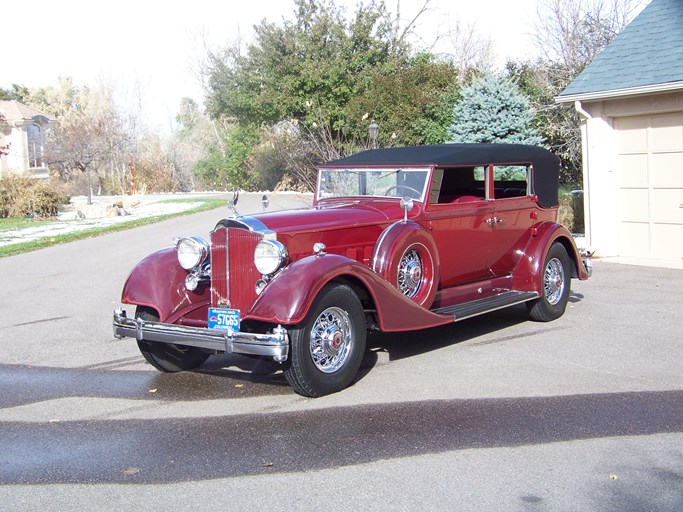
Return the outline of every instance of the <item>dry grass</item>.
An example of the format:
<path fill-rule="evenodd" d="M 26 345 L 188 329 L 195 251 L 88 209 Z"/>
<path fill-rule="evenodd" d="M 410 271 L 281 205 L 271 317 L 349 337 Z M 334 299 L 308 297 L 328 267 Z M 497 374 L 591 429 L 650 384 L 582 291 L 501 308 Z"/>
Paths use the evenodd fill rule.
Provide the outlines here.
<path fill-rule="evenodd" d="M 29 216 L 46 218 L 57 215 L 60 205 L 68 203 L 68 198 L 51 188 L 48 182 L 22 176 L 5 176 L 0 179 L 0 218 L 20 218 Z"/>
<path fill-rule="evenodd" d="M 583 199 L 583 195 L 562 194 L 559 198 L 560 205 L 559 212 L 559 223 L 566 227 L 571 233 L 584 233 L 584 222 Z"/>

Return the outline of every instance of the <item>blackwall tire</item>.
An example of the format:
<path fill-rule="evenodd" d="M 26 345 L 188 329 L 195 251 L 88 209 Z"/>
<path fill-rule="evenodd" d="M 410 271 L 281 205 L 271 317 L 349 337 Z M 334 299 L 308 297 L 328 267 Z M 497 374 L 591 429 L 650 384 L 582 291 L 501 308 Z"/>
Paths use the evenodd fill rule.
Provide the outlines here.
<path fill-rule="evenodd" d="M 196 368 L 203 364 L 210 355 L 197 347 L 193 347 L 145 341 L 137 341 L 139 350 L 147 361 L 149 363 L 158 370 L 164 372 L 177 372 Z M 136 318 L 140 318 L 144 320 L 158 322 L 159 318 L 156 312 L 150 308 L 138 307 L 136 310 Z"/>
<path fill-rule="evenodd" d="M 304 321 L 296 327 L 289 330 L 291 349 L 284 373 L 288 382 L 298 394 L 309 397 L 318 397 L 339 391 L 348 387 L 356 376 L 365 352 L 366 334 L 365 316 L 362 305 L 353 290 L 347 285 L 333 283 L 324 287 L 316 298 Z"/>
<path fill-rule="evenodd" d="M 571 263 L 568 255 L 563 245 L 557 242 L 552 245 L 548 251 L 539 277 L 541 281 L 541 298 L 527 303 L 529 314 L 532 320 L 542 322 L 549 322 L 562 316 L 566 309 L 570 293 L 571 277 Z"/>

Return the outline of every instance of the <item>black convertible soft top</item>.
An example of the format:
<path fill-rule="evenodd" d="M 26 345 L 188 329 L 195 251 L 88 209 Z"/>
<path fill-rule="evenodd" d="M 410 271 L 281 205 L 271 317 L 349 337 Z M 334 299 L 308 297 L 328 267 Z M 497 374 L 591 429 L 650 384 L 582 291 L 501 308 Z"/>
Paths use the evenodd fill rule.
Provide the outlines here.
<path fill-rule="evenodd" d="M 473 143 L 471 144 L 450 144 L 384 148 L 364 151 L 344 158 L 327 162 L 320 167 L 328 167 L 404 165 L 408 166 L 419 165 L 444 167 L 470 165 L 475 166 L 493 164 L 503 165 L 508 164 L 532 164 L 534 170 L 532 187 L 542 207 L 551 207 L 559 205 L 558 197 L 559 158 L 549 151 L 541 147 L 518 144 L 493 144 Z"/>

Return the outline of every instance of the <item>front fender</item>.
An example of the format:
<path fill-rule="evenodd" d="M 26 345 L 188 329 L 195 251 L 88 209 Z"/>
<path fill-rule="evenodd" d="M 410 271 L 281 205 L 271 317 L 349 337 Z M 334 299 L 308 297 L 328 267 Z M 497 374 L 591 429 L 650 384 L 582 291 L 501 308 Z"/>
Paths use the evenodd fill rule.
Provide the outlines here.
<path fill-rule="evenodd" d="M 564 226 L 553 222 L 544 222 L 534 228 L 537 233 L 525 249 L 523 256 L 520 260 L 513 274 L 513 285 L 515 289 L 543 292 L 540 288 L 542 280 L 538 277 L 542 269 L 546 254 L 553 243 L 560 242 L 565 248 L 569 257 L 574 262 L 574 271 L 572 276 L 581 280 L 588 279 L 588 275 L 583 264 L 582 259 L 571 234 Z"/>
<path fill-rule="evenodd" d="M 423 263 L 420 288 L 412 298 L 413 301 L 427 308 L 431 307 L 437 291 L 440 265 L 439 254 L 432 236 L 424 227 L 413 221 L 398 221 L 387 227 L 381 234 L 374 248 L 371 258 L 371 264 L 372 270 L 395 287 L 398 287 L 398 275 L 400 260 L 407 250 L 415 251 Z"/>
<path fill-rule="evenodd" d="M 327 283 L 337 280 L 350 280 L 365 288 L 374 303 L 376 309 L 379 326 L 382 331 L 391 331 L 414 330 L 444 325 L 453 321 L 453 317 L 430 312 L 409 299 L 365 265 L 347 257 L 333 254 L 325 254 L 306 257 L 291 264 L 273 279 L 262 292 L 245 318 L 286 325 L 298 324 L 304 320 L 316 296 Z"/>
<path fill-rule="evenodd" d="M 179 265 L 175 248 L 169 247 L 154 252 L 145 257 L 134 267 L 125 283 L 122 293 L 121 303 L 151 307 L 159 313 L 161 322 L 172 323 L 196 309 L 208 305 L 210 298 L 210 287 L 203 283 L 193 292 L 188 291 L 185 286 L 186 271 Z"/>

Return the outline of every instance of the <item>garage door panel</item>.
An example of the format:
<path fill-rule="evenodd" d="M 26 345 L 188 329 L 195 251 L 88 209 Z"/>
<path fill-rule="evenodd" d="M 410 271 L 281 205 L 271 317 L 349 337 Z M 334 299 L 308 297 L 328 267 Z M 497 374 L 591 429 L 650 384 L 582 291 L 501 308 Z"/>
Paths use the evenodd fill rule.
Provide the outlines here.
<path fill-rule="evenodd" d="M 650 174 L 653 187 L 666 187 L 683 188 L 683 152 L 675 152 L 673 153 L 656 153 L 652 154 L 652 162 Z"/>
<path fill-rule="evenodd" d="M 647 134 L 648 120 L 646 116 L 639 116 L 637 117 L 617 118 L 615 121 L 615 127 L 618 131 L 617 150 L 619 154 L 638 153 L 648 152 L 648 143 Z"/>
<path fill-rule="evenodd" d="M 655 223 L 652 227 L 652 247 L 651 252 L 659 257 L 663 258 L 680 260 L 683 259 L 683 225 L 679 224 L 661 224 Z"/>
<path fill-rule="evenodd" d="M 628 155 L 619 155 L 617 167 L 618 171 L 619 186 L 629 188 L 640 188 L 649 186 L 649 182 L 647 170 L 648 166 L 648 154 L 630 154 Z"/>
<path fill-rule="evenodd" d="M 651 117 L 651 126 L 650 149 L 653 151 L 670 150 L 679 151 L 683 149 L 683 113 L 673 113 L 669 114 L 663 114 Z"/>
<path fill-rule="evenodd" d="M 618 227 L 619 247 L 620 254 L 635 257 L 646 257 L 650 255 L 649 239 L 650 237 L 650 223 L 620 222 Z"/>
<path fill-rule="evenodd" d="M 647 222 L 649 218 L 649 190 L 645 188 L 643 189 L 622 189 L 619 191 L 618 210 L 619 219 L 627 221 Z"/>
<path fill-rule="evenodd" d="M 654 189 L 652 192 L 652 219 L 654 222 L 667 223 L 679 223 L 683 225 L 683 208 L 678 206 L 683 203 L 683 188 L 680 189 Z"/>

